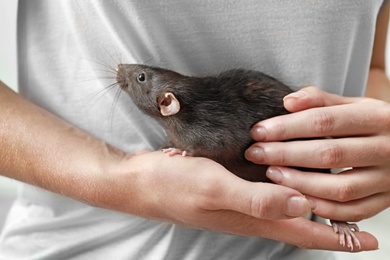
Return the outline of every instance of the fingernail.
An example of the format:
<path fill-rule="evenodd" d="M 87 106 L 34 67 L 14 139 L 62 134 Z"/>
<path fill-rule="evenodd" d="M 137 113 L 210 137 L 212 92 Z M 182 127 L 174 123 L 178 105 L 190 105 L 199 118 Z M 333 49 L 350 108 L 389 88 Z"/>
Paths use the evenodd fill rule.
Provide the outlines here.
<path fill-rule="evenodd" d="M 266 172 L 266 176 L 274 182 L 278 184 L 280 184 L 283 180 L 284 176 L 280 169 L 276 167 L 271 166 L 269 166 Z"/>
<path fill-rule="evenodd" d="M 252 138 L 257 141 L 262 141 L 266 139 L 266 132 L 264 128 L 260 126 L 259 127 L 255 127 L 252 131 Z"/>
<path fill-rule="evenodd" d="M 258 147 L 252 147 L 248 149 L 247 149 L 245 153 L 245 156 L 247 160 L 257 163 L 259 163 L 263 162 L 265 157 L 264 155 L 264 151 L 262 148 Z"/>
<path fill-rule="evenodd" d="M 293 196 L 295 197 L 290 197 L 287 202 L 287 205 L 285 213 L 287 216 L 294 217 L 304 216 L 309 213 L 311 209 L 310 205 L 308 201 L 305 197 L 301 196 Z"/>
<path fill-rule="evenodd" d="M 283 101 L 289 98 L 301 98 L 305 96 L 306 94 L 305 92 L 301 91 L 296 91 L 298 92 L 294 92 L 287 95 L 283 98 Z"/>

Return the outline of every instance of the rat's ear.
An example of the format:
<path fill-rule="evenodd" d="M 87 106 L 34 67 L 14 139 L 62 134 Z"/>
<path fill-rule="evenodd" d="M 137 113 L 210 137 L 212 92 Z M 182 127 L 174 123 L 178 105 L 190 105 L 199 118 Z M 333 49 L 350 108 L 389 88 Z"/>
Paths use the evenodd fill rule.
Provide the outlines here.
<path fill-rule="evenodd" d="M 162 96 L 158 99 L 160 111 L 163 116 L 169 116 L 174 115 L 180 111 L 180 103 L 177 99 L 173 93 L 167 92 Z"/>

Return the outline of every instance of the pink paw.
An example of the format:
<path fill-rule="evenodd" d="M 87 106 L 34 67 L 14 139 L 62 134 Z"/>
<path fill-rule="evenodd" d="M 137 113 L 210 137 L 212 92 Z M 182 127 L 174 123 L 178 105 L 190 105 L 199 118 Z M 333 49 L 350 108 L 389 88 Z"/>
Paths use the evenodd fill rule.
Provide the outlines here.
<path fill-rule="evenodd" d="M 168 154 L 169 156 L 178 155 L 178 154 L 183 156 L 183 157 L 187 156 L 191 156 L 191 154 L 190 154 L 185 150 L 183 150 L 175 148 L 165 148 L 167 149 L 162 149 L 163 152 Z"/>
<path fill-rule="evenodd" d="M 358 248 L 362 248 L 359 240 L 354 233 L 355 232 L 360 230 L 356 224 L 350 224 L 346 222 L 335 221 L 331 220 L 331 222 L 333 229 L 335 233 L 339 233 L 339 241 L 340 245 L 345 246 L 345 245 L 353 251 L 354 245 L 358 247 Z"/>

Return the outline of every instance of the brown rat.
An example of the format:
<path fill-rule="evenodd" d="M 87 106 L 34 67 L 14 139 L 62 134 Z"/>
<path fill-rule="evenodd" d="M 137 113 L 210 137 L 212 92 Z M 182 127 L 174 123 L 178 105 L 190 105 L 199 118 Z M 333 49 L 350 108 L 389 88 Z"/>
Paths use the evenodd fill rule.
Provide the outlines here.
<path fill-rule="evenodd" d="M 245 179 L 253 181 L 264 181 L 266 167 L 254 164 L 244 159 L 244 152 L 253 142 L 250 135 L 250 130 L 255 123 L 267 118 L 288 113 L 284 108 L 282 102 L 283 97 L 292 92 L 290 88 L 270 77 L 257 71 L 240 70 L 231 70 L 212 77 L 188 77 L 169 70 L 141 65 L 122 65 L 118 66 L 117 80 L 120 86 L 128 93 L 139 108 L 159 121 L 166 128 L 169 146 L 183 150 L 193 156 L 208 157 L 220 163 L 237 175 Z"/>
<path fill-rule="evenodd" d="M 157 120 L 163 125 L 167 132 L 168 146 L 178 149 L 192 156 L 206 157 L 216 161 L 238 176 L 250 181 L 268 181 L 264 174 L 268 165 L 257 165 L 245 159 L 244 152 L 254 142 L 250 135 L 250 131 L 254 124 L 268 118 L 289 113 L 283 106 L 283 97 L 294 91 L 276 79 L 258 71 L 238 69 L 226 71 L 214 76 L 198 77 L 185 76 L 170 70 L 150 66 L 134 64 L 119 64 L 117 70 L 117 82 L 123 90 L 129 94 L 135 104 L 143 111 Z M 346 239 L 348 247 L 352 249 L 354 244 L 360 248 L 360 244 L 353 231 L 359 230 L 356 225 L 335 221 L 331 221 L 336 233 L 340 232 L 340 243 L 344 245 Z M 173 149 L 171 153 L 177 153 Z M 327 168 L 326 172 L 330 172 Z"/>

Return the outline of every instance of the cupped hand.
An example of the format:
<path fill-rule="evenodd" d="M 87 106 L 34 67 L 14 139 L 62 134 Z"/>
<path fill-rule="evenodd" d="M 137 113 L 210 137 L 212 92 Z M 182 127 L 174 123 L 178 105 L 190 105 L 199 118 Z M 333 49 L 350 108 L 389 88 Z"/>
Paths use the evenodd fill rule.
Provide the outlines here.
<path fill-rule="evenodd" d="M 125 199 L 115 199 L 119 208 L 131 203 L 131 208 L 138 204 L 136 212 L 122 208 L 120 210 L 150 218 L 162 220 L 191 227 L 247 236 L 260 236 L 292 244 L 302 248 L 350 251 L 348 247 L 343 247 L 338 244 L 338 237 L 329 226 L 311 221 L 303 217 L 310 211 L 310 204 L 301 193 L 293 189 L 270 183 L 255 183 L 246 181 L 235 176 L 220 165 L 209 159 L 168 155 L 161 152 L 148 152 L 133 156 L 121 163 L 120 168 L 129 169 L 138 173 L 130 179 L 126 176 L 118 175 L 120 182 L 111 183 L 111 187 L 115 186 L 116 194 L 121 194 L 120 190 L 124 190 Z M 354 249 L 356 251 L 377 249 L 379 243 L 373 236 L 365 232 L 357 233 L 363 247 Z M 138 188 L 129 192 L 126 180 L 137 183 Z M 130 197 L 129 202 L 125 200 Z M 126 175 L 125 171 L 120 171 Z"/>
<path fill-rule="evenodd" d="M 350 98 L 328 93 L 313 87 L 308 87 L 285 97 L 284 102 L 286 109 L 293 113 L 259 122 L 252 128 L 252 136 L 257 142 L 246 151 L 247 159 L 260 164 L 274 165 L 268 169 L 267 176 L 276 183 L 295 189 L 306 195 L 311 203 L 313 212 L 323 217 L 345 221 L 359 221 L 372 216 L 389 207 L 390 203 L 390 104 L 382 101 L 366 98 Z M 296 166 L 314 168 L 349 168 L 337 175 L 312 172 L 303 172 L 284 166 Z M 302 138 L 321 138 L 313 140 L 302 140 Z M 291 139 L 297 139 L 289 142 L 280 142 Z"/>

